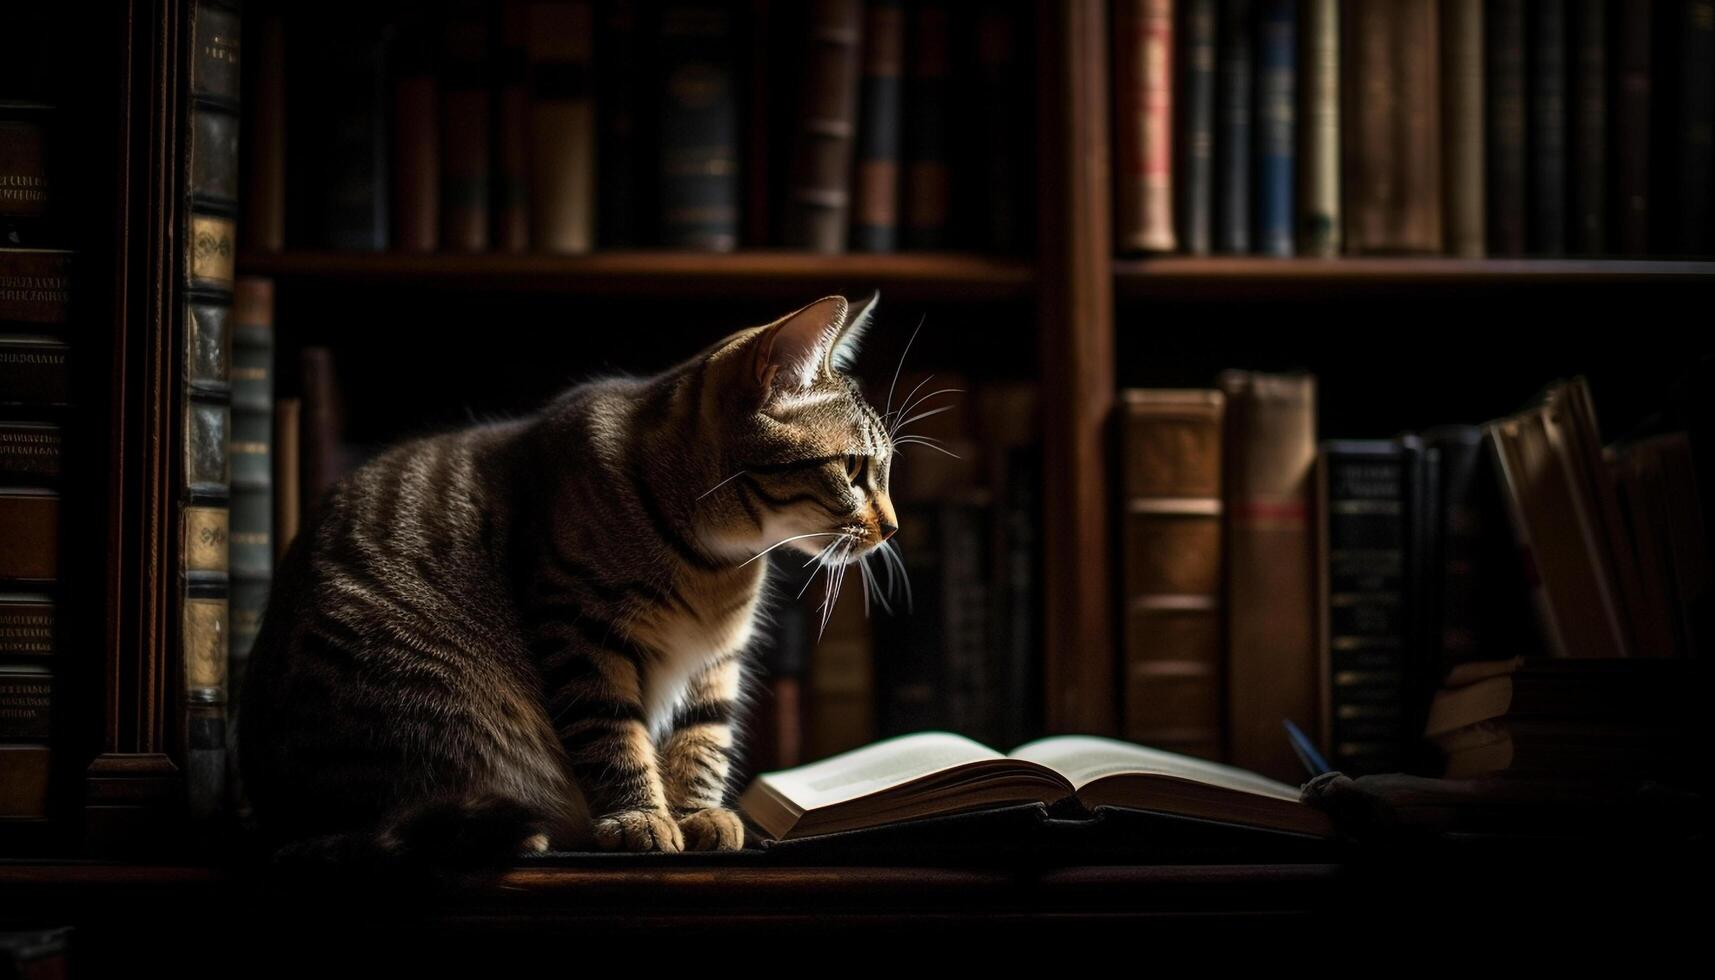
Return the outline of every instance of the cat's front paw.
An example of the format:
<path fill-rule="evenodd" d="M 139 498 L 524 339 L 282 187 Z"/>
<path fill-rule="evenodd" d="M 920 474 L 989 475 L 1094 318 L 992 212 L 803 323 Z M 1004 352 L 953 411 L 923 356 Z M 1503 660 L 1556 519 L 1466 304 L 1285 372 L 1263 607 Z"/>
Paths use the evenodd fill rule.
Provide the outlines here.
<path fill-rule="evenodd" d="M 596 844 L 607 850 L 678 852 L 684 850 L 684 837 L 678 825 L 666 811 L 640 809 L 615 812 L 597 819 L 593 828 Z"/>
<path fill-rule="evenodd" d="M 692 811 L 679 818 L 678 826 L 682 830 L 687 850 L 701 851 L 706 850 L 724 851 L 741 849 L 744 841 L 744 827 L 741 819 L 735 811 L 722 807 L 716 807 Z"/>

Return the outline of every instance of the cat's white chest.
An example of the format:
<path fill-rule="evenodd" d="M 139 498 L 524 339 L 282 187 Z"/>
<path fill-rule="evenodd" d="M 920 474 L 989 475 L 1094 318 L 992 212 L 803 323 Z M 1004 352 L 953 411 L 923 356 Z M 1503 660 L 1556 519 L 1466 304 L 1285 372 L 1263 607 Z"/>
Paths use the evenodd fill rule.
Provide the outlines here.
<path fill-rule="evenodd" d="M 721 615 L 694 615 L 679 609 L 652 620 L 648 631 L 651 647 L 660 655 L 645 670 L 642 682 L 645 715 L 650 729 L 658 733 L 668 725 L 694 679 L 704 668 L 746 648 L 753 639 L 761 589 L 756 589 L 747 601 Z"/>

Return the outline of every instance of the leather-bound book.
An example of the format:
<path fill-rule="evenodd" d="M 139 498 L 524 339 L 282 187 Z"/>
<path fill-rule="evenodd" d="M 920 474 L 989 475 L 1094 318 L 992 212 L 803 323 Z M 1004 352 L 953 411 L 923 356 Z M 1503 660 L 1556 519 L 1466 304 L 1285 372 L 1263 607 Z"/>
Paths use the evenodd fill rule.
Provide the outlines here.
<path fill-rule="evenodd" d="M 1441 95 L 1444 231 L 1448 254 L 1476 259 L 1486 253 L 1484 121 L 1484 29 L 1482 0 L 1441 0 Z"/>
<path fill-rule="evenodd" d="M 242 188 L 244 197 L 242 235 L 249 249 L 260 252 L 280 252 L 286 245 L 286 138 L 287 116 L 285 16 L 273 11 L 256 18 L 249 47 L 243 115 L 244 137 L 240 147 L 244 175 Z"/>
<path fill-rule="evenodd" d="M 860 85 L 859 124 L 853 186 L 851 248 L 861 252 L 891 252 L 898 248 L 899 240 L 905 48 L 905 10 L 901 0 L 871 0 L 865 6 L 863 70 Z"/>
<path fill-rule="evenodd" d="M 1348 251 L 1360 253 L 1391 250 L 1393 217 L 1397 212 L 1401 192 L 1394 128 L 1400 109 L 1400 95 L 1391 42 L 1396 11 L 1390 3 L 1348 5 L 1343 9 L 1345 112 L 1343 119 L 1346 241 Z"/>
<path fill-rule="evenodd" d="M 0 324 L 36 330 L 61 328 L 69 322 L 71 278 L 74 256 L 71 251 L 58 249 L 0 247 Z"/>
<path fill-rule="evenodd" d="M 906 147 L 907 163 L 904 188 L 904 245 L 914 249 L 946 248 L 950 243 L 951 179 L 951 29 L 949 7 L 943 2 L 911 3 L 907 34 Z"/>
<path fill-rule="evenodd" d="M 301 522 L 302 462 L 301 434 L 302 400 L 297 398 L 279 398 L 275 403 L 274 448 L 274 534 L 276 562 L 282 560 L 296 535 Z"/>
<path fill-rule="evenodd" d="M 495 250 L 510 253 L 524 253 L 530 246 L 528 203 L 528 127 L 529 95 L 526 70 L 526 14 L 523 0 L 510 0 L 501 6 L 496 16 L 497 24 L 493 90 L 492 94 L 493 134 L 490 209 L 492 246 Z"/>
<path fill-rule="evenodd" d="M 0 334 L 0 404 L 66 405 L 70 397 L 70 369 L 71 353 L 68 344 L 53 338 L 40 336 Z"/>
<path fill-rule="evenodd" d="M 1117 5 L 1114 56 L 1116 145 L 1117 235 L 1121 252 L 1171 252 L 1177 245 L 1172 211 L 1173 193 L 1172 145 L 1174 16 L 1172 0 L 1127 0 Z"/>
<path fill-rule="evenodd" d="M 645 44 L 645 6 L 638 0 L 604 0 L 596 6 L 596 29 L 602 56 L 595 65 L 599 191 L 596 223 L 601 247 L 636 247 L 650 241 L 652 147 L 649 124 L 655 114 L 647 83 L 651 75 L 643 60 L 654 46 Z"/>
<path fill-rule="evenodd" d="M 1392 46 L 1398 79 L 1399 106 L 1396 160 L 1400 168 L 1398 209 L 1391 250 L 1412 254 L 1434 254 L 1442 252 L 1444 246 L 1441 161 L 1441 111 L 1438 42 L 1440 24 L 1436 0 L 1395 0 L 1396 19 L 1393 23 Z"/>
<path fill-rule="evenodd" d="M 1528 242 L 1528 186 L 1527 182 L 1525 12 L 1524 0 L 1489 0 L 1485 12 L 1486 90 L 1485 153 L 1487 161 L 1486 213 L 1490 255 L 1513 258 L 1525 254 Z"/>
<path fill-rule="evenodd" d="M 1175 185 L 1178 197 L 1176 208 L 1178 240 L 1181 249 L 1191 255 L 1208 255 L 1213 249 L 1214 207 L 1214 156 L 1216 105 L 1217 0 L 1186 0 L 1179 8 L 1178 32 L 1180 39 L 1177 140 Z"/>
<path fill-rule="evenodd" d="M 231 625 L 229 678 L 237 688 L 267 600 L 275 558 L 273 481 L 274 379 L 274 281 L 247 276 L 237 281 L 233 308 L 232 367 L 232 436 L 229 444 L 232 480 L 230 532 Z"/>
<path fill-rule="evenodd" d="M 1623 255 L 1638 256 L 1648 253 L 1650 240 L 1652 113 L 1652 46 L 1653 0 L 1632 0 L 1614 6 L 1612 57 L 1611 127 L 1612 139 L 1612 231 L 1614 247 Z"/>
<path fill-rule="evenodd" d="M 61 426 L 55 422 L 0 419 L 0 486 L 18 486 L 35 487 L 56 485 L 64 472 L 64 446 Z"/>
<path fill-rule="evenodd" d="M 51 596 L 39 593 L 9 593 L 0 596 L 0 655 L 10 660 L 50 661 L 54 655 L 57 617 L 56 604 Z"/>
<path fill-rule="evenodd" d="M 23 488 L 0 491 L 0 538 L 7 543 L 0 551 L 0 582 L 46 584 L 57 580 L 59 572 L 59 535 L 60 495 L 49 489 Z"/>
<path fill-rule="evenodd" d="M 1319 612 L 1324 740 L 1329 749 L 1329 764 L 1348 775 L 1403 771 L 1414 737 L 1409 684 L 1413 650 L 1411 632 L 1414 596 L 1409 581 L 1411 535 L 1409 516 L 1414 487 L 1421 478 L 1421 444 L 1413 437 L 1400 440 L 1342 440 L 1322 443 L 1317 472 L 1318 528 L 1321 554 Z"/>
<path fill-rule="evenodd" d="M 984 198 L 965 202 L 966 211 L 974 211 L 970 222 L 984 249 L 1002 253 L 1016 253 L 1031 241 L 1035 212 L 1031 178 L 1033 146 L 1031 75 L 1027 54 L 1030 38 L 1023 25 L 1023 7 L 1014 0 L 995 0 L 980 7 L 976 15 L 976 49 L 977 121 L 981 131 L 974 144 L 980 147 Z M 1171 141 L 1171 128 L 1165 138 Z"/>
<path fill-rule="evenodd" d="M 1224 511 L 1226 519 L 1226 714 L 1228 761 L 1282 780 L 1300 780 L 1303 771 L 1282 730 L 1282 720 L 1290 720 L 1309 732 L 1319 718 L 1317 641 L 1312 532 L 1309 517 L 1315 452 L 1315 381 L 1311 377 L 1229 371 L 1220 376 L 1220 387 L 1226 396 Z"/>
<path fill-rule="evenodd" d="M 532 3 L 527 11 L 526 53 L 530 92 L 529 123 L 529 201 L 532 244 L 537 251 L 561 254 L 588 253 L 595 243 L 595 113 L 590 76 L 593 40 L 593 13 L 589 2 Z"/>
<path fill-rule="evenodd" d="M 1715 191 L 1715 98 L 1715 0 L 1683 0 L 1674 34 L 1678 37 L 1677 120 L 1677 145 L 1674 213 L 1677 227 L 1672 247 L 1677 254 L 1706 257 L 1715 247 L 1715 230 L 1710 226 L 1715 214 L 1711 201 Z"/>
<path fill-rule="evenodd" d="M 1130 390 L 1122 393 L 1121 465 L 1124 476 L 1124 738 L 1143 744 L 1210 759 L 1222 758 L 1223 574 L 1222 464 L 1224 395 L 1212 390 Z"/>
<path fill-rule="evenodd" d="M 432 27 L 423 11 L 413 11 L 398 22 L 395 49 L 391 121 L 393 142 L 391 156 L 391 242 L 394 249 L 411 252 L 434 252 L 440 245 L 441 152 L 439 123 L 441 110 L 435 67 L 435 45 Z"/>
<path fill-rule="evenodd" d="M 1256 206 L 1255 229 L 1257 252 L 1285 258 L 1293 255 L 1295 242 L 1296 88 L 1298 54 L 1296 0 L 1260 0 L 1256 36 Z"/>
<path fill-rule="evenodd" d="M 0 103 L 0 248 L 62 244 L 56 220 L 62 191 L 54 185 L 57 114 L 47 105 Z"/>
<path fill-rule="evenodd" d="M 1253 67 L 1253 5 L 1251 0 L 1221 0 L 1218 31 L 1215 166 L 1215 251 L 1242 255 L 1251 251 L 1251 194 Z"/>
<path fill-rule="evenodd" d="M 733 55 L 735 27 L 732 9 L 723 3 L 673 3 L 661 11 L 661 41 L 659 183 L 660 237 L 668 247 L 721 252 L 735 250 L 739 239 L 741 186 L 737 96 Z"/>
<path fill-rule="evenodd" d="M 343 413 L 332 351 L 323 347 L 306 347 L 300 353 L 300 371 L 302 402 L 299 432 L 300 452 L 300 502 L 303 519 L 307 522 L 315 512 L 324 494 L 343 474 Z"/>
<path fill-rule="evenodd" d="M 1529 86 L 1528 139 L 1530 167 L 1529 215 L 1530 223 L 1529 248 L 1534 254 L 1554 256 L 1566 252 L 1567 140 L 1567 45 L 1565 0 L 1536 0 L 1529 7 Z"/>
<path fill-rule="evenodd" d="M 857 121 L 857 85 L 863 23 L 861 0 L 813 0 L 805 42 L 807 74 L 801 86 L 802 101 L 785 222 L 785 245 L 825 253 L 844 252 L 849 226 L 852 152 Z"/>
<path fill-rule="evenodd" d="M 1331 257 L 1340 253 L 1342 240 L 1341 195 L 1341 79 L 1340 6 L 1337 0 L 1308 0 L 1302 5 L 1300 79 L 1298 246 L 1300 253 L 1315 257 Z"/>
<path fill-rule="evenodd" d="M 387 118 L 393 95 L 389 66 L 391 30 L 360 13 L 341 32 L 320 34 L 295 26 L 288 51 L 288 76 L 298 81 L 288 89 L 290 130 L 287 176 L 289 183 L 287 239 L 307 242 L 311 247 L 340 250 L 387 250 L 390 242 L 390 131 Z"/>
<path fill-rule="evenodd" d="M 490 248 L 489 210 L 492 167 L 489 40 L 490 34 L 486 8 L 474 0 L 460 0 L 449 5 L 441 25 L 440 128 L 441 160 L 441 248 L 456 252 L 482 252 Z"/>
<path fill-rule="evenodd" d="M 1579 255 L 1595 255 L 1607 252 L 1608 132 L 1608 89 L 1607 4 L 1602 0 L 1573 0 L 1569 12 L 1570 56 L 1572 60 L 1569 123 L 1569 161 L 1568 250 Z"/>

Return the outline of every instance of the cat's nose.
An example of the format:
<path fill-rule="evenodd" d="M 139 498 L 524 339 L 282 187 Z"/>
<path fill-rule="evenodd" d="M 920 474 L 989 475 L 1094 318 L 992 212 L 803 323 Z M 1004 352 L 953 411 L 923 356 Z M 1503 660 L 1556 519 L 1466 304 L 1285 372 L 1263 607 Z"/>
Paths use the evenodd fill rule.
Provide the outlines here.
<path fill-rule="evenodd" d="M 882 541 L 885 541 L 893 536 L 898 529 L 896 525 L 882 521 L 877 523 Z"/>

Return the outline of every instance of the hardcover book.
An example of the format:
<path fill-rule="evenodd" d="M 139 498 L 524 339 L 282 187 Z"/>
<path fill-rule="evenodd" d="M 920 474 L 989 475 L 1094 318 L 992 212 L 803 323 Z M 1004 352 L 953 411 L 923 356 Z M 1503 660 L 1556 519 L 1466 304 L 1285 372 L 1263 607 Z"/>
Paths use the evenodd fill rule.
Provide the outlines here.
<path fill-rule="evenodd" d="M 593 12 L 588 2 L 531 3 L 527 11 L 526 59 L 529 90 L 529 220 L 532 243 L 537 250 L 557 254 L 579 254 L 591 251 L 595 242 L 595 112 L 590 74 L 593 39 Z"/>
<path fill-rule="evenodd" d="M 1296 0 L 1262 0 L 1259 9 L 1256 40 L 1256 248 L 1262 254 L 1289 258 L 1294 252 L 1295 239 L 1296 93 L 1298 58 Z"/>
<path fill-rule="evenodd" d="M 659 123 L 661 136 L 659 167 L 660 231 L 663 244 L 670 247 L 720 252 L 735 250 L 739 241 L 740 205 L 740 159 L 735 70 L 730 53 L 735 32 L 732 11 L 719 4 L 674 3 L 661 12 L 662 81 Z M 843 217 L 838 228 L 842 241 L 846 231 Z"/>
<path fill-rule="evenodd" d="M 857 120 L 859 54 L 863 38 L 863 12 L 860 0 L 817 0 L 812 4 L 805 43 L 807 73 L 801 93 L 800 124 L 795 144 L 791 186 L 787 203 L 785 245 L 823 253 L 844 252 L 850 214 L 851 164 Z"/>
<path fill-rule="evenodd" d="M 1299 150 L 1299 215 L 1298 248 L 1304 255 L 1328 258 L 1340 254 L 1342 243 L 1340 139 L 1342 123 L 1340 101 L 1341 72 L 1340 11 L 1338 0 L 1309 0 L 1303 5 L 1302 44 L 1298 89 L 1300 101 Z"/>
<path fill-rule="evenodd" d="M 1215 251 L 1231 254 L 1246 254 L 1252 249 L 1251 226 L 1252 115 L 1253 97 L 1253 5 L 1251 0 L 1221 0 L 1218 31 L 1217 68 L 1217 99 L 1215 133 Z"/>
<path fill-rule="evenodd" d="M 898 248 L 900 207 L 905 45 L 905 10 L 899 0 L 873 0 L 865 5 L 864 49 L 853 187 L 851 247 L 858 252 L 891 252 Z"/>
<path fill-rule="evenodd" d="M 1298 788 L 1245 770 L 1110 739 L 1067 735 L 1035 741 L 1004 754 L 961 736 L 943 732 L 922 732 L 894 738 L 805 766 L 759 776 L 739 799 L 740 810 L 772 839 L 782 841 L 878 828 L 926 818 L 1036 804 L 1095 815 L 1106 808 L 1169 816 L 1299 835 L 1332 837 L 1332 825 L 1326 814 L 1300 802 Z"/>
<path fill-rule="evenodd" d="M 951 139 L 948 130 L 952 123 L 951 84 L 952 53 L 951 16 L 946 4 L 939 2 L 919 2 L 911 4 L 908 28 L 907 94 L 905 112 L 907 165 L 904 190 L 904 243 L 909 249 L 942 249 L 950 245 L 951 181 Z"/>
<path fill-rule="evenodd" d="M 1172 209 L 1173 193 L 1172 167 L 1174 18 L 1172 0 L 1129 0 L 1118 7 L 1115 43 L 1116 114 L 1118 150 L 1117 179 L 1119 248 L 1123 251 L 1172 251 L 1176 246 Z"/>
<path fill-rule="evenodd" d="M 1180 58 L 1176 167 L 1178 239 L 1180 247 L 1190 255 L 1208 255 L 1213 249 L 1214 221 L 1214 155 L 1216 115 L 1217 0 L 1187 0 L 1179 7 Z"/>
<path fill-rule="evenodd" d="M 1527 211 L 1529 200 L 1527 184 L 1525 10 L 1524 0 L 1490 0 L 1485 9 L 1485 92 L 1486 218 L 1490 255 L 1506 257 L 1522 256 L 1527 249 Z"/>

